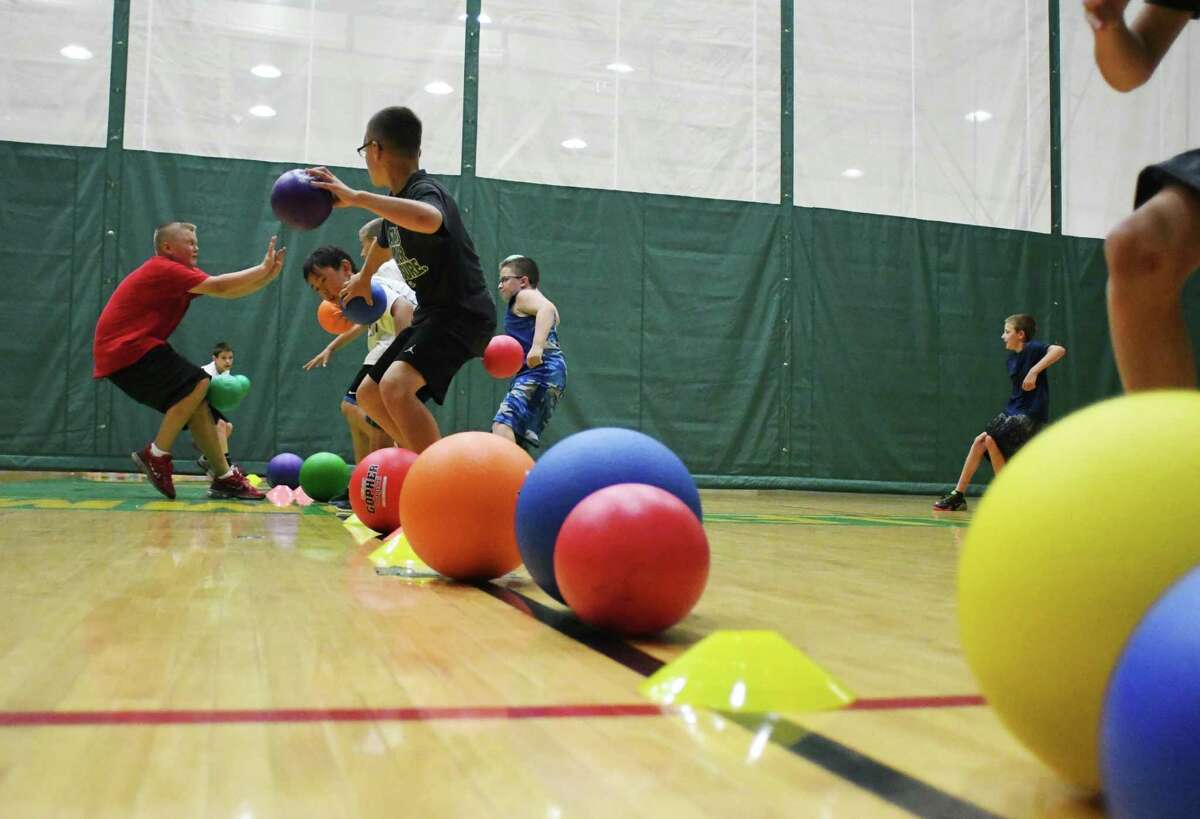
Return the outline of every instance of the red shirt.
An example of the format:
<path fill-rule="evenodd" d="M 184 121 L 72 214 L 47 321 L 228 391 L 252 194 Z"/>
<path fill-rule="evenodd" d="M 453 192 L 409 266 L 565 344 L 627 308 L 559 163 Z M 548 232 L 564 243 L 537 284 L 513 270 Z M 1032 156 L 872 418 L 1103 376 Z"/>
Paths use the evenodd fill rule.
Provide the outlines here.
<path fill-rule="evenodd" d="M 154 256 L 121 281 L 101 313 L 96 327 L 93 351 L 94 366 L 93 378 L 103 378 L 134 363 L 152 349 L 163 344 L 180 323 L 191 302 L 198 295 L 187 292 L 209 278 L 206 273 L 162 256 Z"/>

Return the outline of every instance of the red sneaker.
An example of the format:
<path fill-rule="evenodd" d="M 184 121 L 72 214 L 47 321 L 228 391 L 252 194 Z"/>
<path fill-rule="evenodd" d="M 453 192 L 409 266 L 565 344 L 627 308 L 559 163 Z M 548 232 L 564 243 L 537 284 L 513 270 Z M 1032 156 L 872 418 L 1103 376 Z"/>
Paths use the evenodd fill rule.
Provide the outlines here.
<path fill-rule="evenodd" d="M 145 474 L 152 485 L 161 493 L 169 499 L 176 499 L 176 494 L 173 482 L 173 475 L 172 456 L 168 453 L 162 456 L 152 455 L 149 443 L 145 448 L 138 452 L 131 453 L 131 458 L 141 471 Z"/>
<path fill-rule="evenodd" d="M 233 465 L 231 474 L 224 478 L 214 477 L 210 485 L 208 493 L 209 498 L 222 499 L 260 500 L 265 499 L 266 495 L 251 485 L 239 467 Z"/>

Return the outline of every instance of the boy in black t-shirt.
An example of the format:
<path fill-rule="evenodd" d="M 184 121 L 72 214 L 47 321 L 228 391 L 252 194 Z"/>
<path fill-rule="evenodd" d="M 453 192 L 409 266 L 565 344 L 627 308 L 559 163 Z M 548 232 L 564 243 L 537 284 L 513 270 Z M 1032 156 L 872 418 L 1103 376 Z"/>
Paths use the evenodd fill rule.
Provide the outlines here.
<path fill-rule="evenodd" d="M 441 437 L 435 418 L 423 403 L 431 397 L 441 405 L 454 375 L 468 359 L 481 356 L 496 327 L 496 309 L 484 280 L 477 255 L 456 204 L 446 188 L 419 168 L 422 122 L 406 107 L 389 107 L 370 118 L 359 154 L 365 158 L 372 183 L 391 192 L 384 195 L 350 189 L 325 168 L 310 169 L 317 185 L 333 193 L 336 207 L 360 207 L 383 217 L 382 229 L 360 272 L 351 277 L 340 295 L 344 299 L 360 296 L 370 302 L 370 280 L 379 266 L 391 256 L 416 294 L 418 303 L 411 326 L 401 332 L 358 387 L 358 403 L 394 440 L 402 440 L 418 454 Z"/>
<path fill-rule="evenodd" d="M 1115 359 L 1126 392 L 1160 388 L 1195 388 L 1196 366 L 1181 306 L 1181 289 L 1192 271 L 1200 266 L 1200 150 L 1191 150 L 1143 170 L 1137 180 L 1134 212 L 1109 232 L 1104 246 L 1109 273 L 1107 294 L 1109 322 Z M 1190 19 L 1200 16 L 1200 0 L 1148 0 L 1129 26 L 1124 19 L 1128 0 L 1083 0 L 1085 15 L 1094 31 L 1095 61 L 1106 81 L 1117 91 L 1127 92 L 1146 83 Z"/>
<path fill-rule="evenodd" d="M 1034 318 L 1026 314 L 1016 314 L 1005 319 L 1002 341 L 1010 352 L 1006 365 L 1012 384 L 1012 391 L 1005 407 L 973 441 L 955 489 L 933 504 L 934 509 L 940 511 L 958 511 L 967 509 L 964 493 L 985 456 L 990 460 L 994 471 L 998 473 L 1003 466 L 1049 419 L 1049 383 L 1046 377 L 1039 378 L 1039 374 L 1066 355 L 1066 350 L 1063 346 L 1032 340 L 1037 328 Z"/>

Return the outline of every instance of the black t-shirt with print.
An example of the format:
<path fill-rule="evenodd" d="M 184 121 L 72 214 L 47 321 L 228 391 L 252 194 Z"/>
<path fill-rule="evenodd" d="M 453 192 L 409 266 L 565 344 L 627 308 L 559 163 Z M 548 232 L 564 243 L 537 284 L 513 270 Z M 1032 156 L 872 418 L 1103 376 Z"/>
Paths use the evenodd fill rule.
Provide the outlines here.
<path fill-rule="evenodd" d="M 496 308 L 484 280 L 477 253 L 463 223 L 458 207 L 447 189 L 422 169 L 411 174 L 402 190 L 391 195 L 424 203 L 435 207 L 442 215 L 442 226 L 433 234 L 417 233 L 384 220 L 379 237 L 379 244 L 388 248 L 400 271 L 416 294 L 418 305 L 414 313 L 414 326 L 432 317 L 449 323 L 467 335 L 490 335 L 496 325 Z"/>

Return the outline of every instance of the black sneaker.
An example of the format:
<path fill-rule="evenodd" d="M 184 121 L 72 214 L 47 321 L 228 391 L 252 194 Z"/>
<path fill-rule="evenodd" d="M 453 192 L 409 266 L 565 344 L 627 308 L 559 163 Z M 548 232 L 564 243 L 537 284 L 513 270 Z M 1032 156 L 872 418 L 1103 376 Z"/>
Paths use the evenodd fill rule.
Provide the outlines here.
<path fill-rule="evenodd" d="M 954 490 L 937 501 L 932 506 L 933 509 L 939 511 L 967 511 L 967 503 L 964 496 L 961 492 Z"/>

